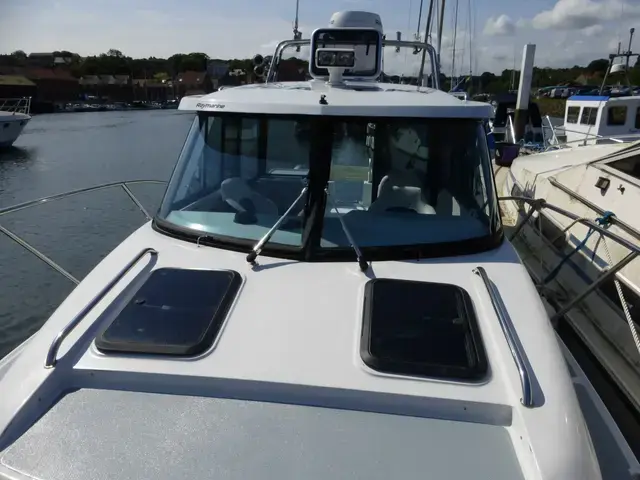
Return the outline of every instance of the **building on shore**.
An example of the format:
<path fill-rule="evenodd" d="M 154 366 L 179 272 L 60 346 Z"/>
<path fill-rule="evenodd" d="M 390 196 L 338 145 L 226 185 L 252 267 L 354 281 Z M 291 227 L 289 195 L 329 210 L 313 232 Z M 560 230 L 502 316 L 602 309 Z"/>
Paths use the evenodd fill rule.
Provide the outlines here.
<path fill-rule="evenodd" d="M 77 99 L 80 93 L 78 80 L 69 73 L 66 69 L 37 67 L 13 67 L 1 66 L 0 71 L 0 83 L 11 83 L 12 90 L 19 86 L 16 77 L 20 77 L 26 79 L 36 87 L 34 88 L 21 82 L 23 87 L 29 87 L 28 90 L 29 95 L 19 95 L 21 96 L 32 96 L 31 110 L 35 113 L 44 113 L 54 111 L 56 104 L 60 104 Z"/>
<path fill-rule="evenodd" d="M 37 92 L 36 84 L 25 77 L 20 75 L 0 75 L 0 98 L 8 98 L 35 97 Z"/>
<path fill-rule="evenodd" d="M 178 88 L 178 94 L 180 97 L 188 95 L 192 95 L 210 93 L 215 89 L 211 77 L 207 71 L 187 71 L 177 75 L 175 81 Z"/>

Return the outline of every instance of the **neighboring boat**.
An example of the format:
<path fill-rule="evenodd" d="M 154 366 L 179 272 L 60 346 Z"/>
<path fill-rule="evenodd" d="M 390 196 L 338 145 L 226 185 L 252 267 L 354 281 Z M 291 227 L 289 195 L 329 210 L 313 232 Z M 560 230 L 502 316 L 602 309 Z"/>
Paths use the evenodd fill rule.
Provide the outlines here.
<path fill-rule="evenodd" d="M 11 147 L 18 138 L 29 121 L 32 117 L 30 115 L 31 97 L 22 98 L 0 99 L 0 148 L 6 148 Z"/>
<path fill-rule="evenodd" d="M 0 362 L 0 477 L 67 480 L 74 478 L 359 478 L 376 479 L 401 478 L 585 480 L 632 478 L 640 468 L 606 409 L 550 325 L 545 308 L 512 245 L 504 237 L 483 122 L 492 114 L 490 105 L 464 101 L 436 89 L 375 82 L 381 73 L 383 46 L 427 49 L 436 83 L 440 75 L 435 52 L 428 44 L 384 40 L 380 16 L 366 12 L 339 12 L 309 40 L 289 40 L 278 45 L 264 84 L 247 85 L 181 100 L 180 109 L 197 111 L 158 214 L 124 241 L 89 273 L 39 330 Z M 277 82 L 277 66 L 285 48 L 310 44 L 312 82 Z M 310 134 L 306 142 L 296 140 L 296 122 L 307 122 Z"/>
<path fill-rule="evenodd" d="M 179 101 L 175 99 L 170 99 L 163 103 L 161 108 L 164 109 L 177 109 L 179 106 Z"/>
<path fill-rule="evenodd" d="M 495 96 L 492 101 L 495 107 L 495 115 L 490 124 L 493 135 L 497 143 L 514 143 L 513 135 L 512 131 L 517 100 L 517 93 L 503 93 Z M 528 112 L 528 116 L 525 128 L 525 142 L 544 142 L 544 133 L 543 122 L 537 102 L 533 101 L 529 101 Z"/>
<path fill-rule="evenodd" d="M 620 270 L 599 286 L 597 294 L 586 298 L 588 307 L 585 312 L 573 312 L 569 318 L 593 353 L 627 395 L 636 410 L 640 413 L 640 342 L 637 324 L 640 319 L 640 261 L 627 256 L 640 246 L 640 216 L 636 213 L 640 200 L 640 142 L 628 143 L 609 143 L 607 138 L 601 138 L 603 144 L 566 148 L 517 158 L 504 178 L 501 194 L 543 199 L 582 218 L 598 221 L 626 241 L 627 245 L 619 244 L 593 233 L 588 225 L 577 223 L 563 214 L 552 210 L 543 210 L 540 214 L 541 229 L 534 224 L 526 226 L 523 232 L 529 243 L 541 251 L 537 258 L 546 265 L 540 282 L 549 285 L 556 281 L 569 297 L 580 288 L 596 281 L 616 265 L 623 265 Z M 512 202 L 504 207 L 515 216 L 526 216 L 529 206 Z"/>
<path fill-rule="evenodd" d="M 564 143 L 579 143 L 583 145 L 606 143 L 619 143 L 625 141 L 631 141 L 640 139 L 640 96 L 617 97 L 576 95 L 569 98 L 566 102 L 564 121 L 563 125 L 553 132 L 552 137 L 548 139 L 550 145 L 558 145 Z"/>

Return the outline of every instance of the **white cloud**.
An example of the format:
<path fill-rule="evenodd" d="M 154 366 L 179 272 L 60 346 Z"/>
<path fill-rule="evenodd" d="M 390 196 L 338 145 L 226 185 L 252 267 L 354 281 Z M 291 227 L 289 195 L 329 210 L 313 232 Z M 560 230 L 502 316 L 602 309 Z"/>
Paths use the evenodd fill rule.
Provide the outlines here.
<path fill-rule="evenodd" d="M 497 17 L 489 17 L 485 25 L 483 33 L 489 36 L 506 36 L 513 35 L 515 31 L 515 24 L 509 16 L 503 14 Z"/>
<path fill-rule="evenodd" d="M 574 30 L 587 28 L 600 24 L 605 21 L 617 20 L 623 18 L 627 19 L 640 17 L 640 5 L 627 3 L 620 0 L 558 0 L 553 8 L 537 14 L 532 20 L 532 24 L 536 29 Z"/>
<path fill-rule="evenodd" d="M 598 36 L 604 31 L 604 27 L 600 24 L 596 24 L 591 26 L 583 28 L 581 31 L 582 34 L 589 37 L 594 37 Z"/>

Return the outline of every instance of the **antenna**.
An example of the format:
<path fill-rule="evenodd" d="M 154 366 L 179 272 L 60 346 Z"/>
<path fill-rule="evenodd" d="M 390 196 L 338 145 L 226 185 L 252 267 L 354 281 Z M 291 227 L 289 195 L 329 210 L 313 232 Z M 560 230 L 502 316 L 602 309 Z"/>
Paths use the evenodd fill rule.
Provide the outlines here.
<path fill-rule="evenodd" d="M 631 28 L 630 31 L 629 45 L 628 49 L 626 53 L 626 67 L 628 70 L 629 66 L 629 60 L 632 53 L 631 49 L 633 37 L 635 30 L 635 28 Z"/>
<path fill-rule="evenodd" d="M 301 40 L 302 38 L 302 33 L 298 30 L 299 24 L 299 0 L 296 0 L 296 10 L 294 23 L 293 28 L 293 39 L 296 40 Z M 296 52 L 300 53 L 301 47 L 299 46 L 300 45 L 296 46 Z"/>
<path fill-rule="evenodd" d="M 609 64 L 600 88 L 600 93 L 601 95 L 606 85 L 609 74 L 624 72 L 627 78 L 627 81 L 630 85 L 628 73 L 630 57 L 636 57 L 637 61 L 640 61 L 640 54 L 636 53 L 633 53 L 631 49 L 635 28 L 631 28 L 629 32 L 629 39 L 628 50 L 620 52 L 621 42 L 618 45 L 618 52 L 609 55 Z M 623 58 L 626 60 L 622 63 L 613 65 L 616 58 Z"/>

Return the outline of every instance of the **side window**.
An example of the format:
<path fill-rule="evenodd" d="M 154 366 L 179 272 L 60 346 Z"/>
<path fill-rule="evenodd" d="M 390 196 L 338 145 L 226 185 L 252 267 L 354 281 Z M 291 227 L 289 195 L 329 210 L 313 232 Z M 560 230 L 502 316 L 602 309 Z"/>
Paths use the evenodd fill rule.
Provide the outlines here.
<path fill-rule="evenodd" d="M 598 109 L 593 107 L 584 107 L 582 111 L 581 119 L 580 120 L 580 124 L 591 125 L 595 125 L 598 113 Z"/>
<path fill-rule="evenodd" d="M 639 106 L 636 110 L 635 121 L 634 128 L 636 129 L 640 129 L 640 108 Z"/>
<path fill-rule="evenodd" d="M 580 107 L 574 106 L 567 108 L 567 120 L 566 118 L 567 123 L 570 123 L 577 124 L 578 122 L 580 111 Z"/>
<path fill-rule="evenodd" d="M 614 106 L 608 108 L 607 115 L 607 125 L 612 126 L 622 126 L 626 124 L 627 108 L 626 106 Z"/>
<path fill-rule="evenodd" d="M 623 159 L 608 163 L 608 166 L 625 173 L 637 179 L 640 179 L 640 155 L 639 155 Z"/>

